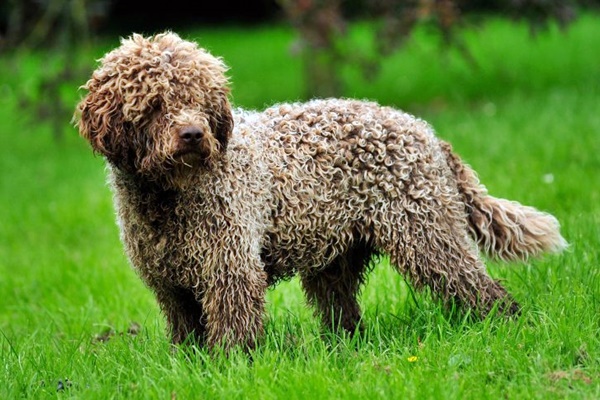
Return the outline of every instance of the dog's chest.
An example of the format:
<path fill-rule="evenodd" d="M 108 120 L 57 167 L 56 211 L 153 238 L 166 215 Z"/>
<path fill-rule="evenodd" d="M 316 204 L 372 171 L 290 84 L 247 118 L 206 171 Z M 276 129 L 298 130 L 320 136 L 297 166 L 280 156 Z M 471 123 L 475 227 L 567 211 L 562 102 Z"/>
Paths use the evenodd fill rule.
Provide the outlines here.
<path fill-rule="evenodd" d="M 123 241 L 128 255 L 133 265 L 143 276 L 152 280 L 157 279 L 169 281 L 178 285 L 187 285 L 194 284 L 194 280 L 200 279 L 201 272 L 198 266 L 202 265 L 209 249 L 202 247 L 209 241 L 202 235 L 209 230 L 205 227 L 206 217 L 202 211 L 203 201 L 197 198 L 190 198 L 174 192 L 130 195 L 118 202 L 119 217 Z"/>

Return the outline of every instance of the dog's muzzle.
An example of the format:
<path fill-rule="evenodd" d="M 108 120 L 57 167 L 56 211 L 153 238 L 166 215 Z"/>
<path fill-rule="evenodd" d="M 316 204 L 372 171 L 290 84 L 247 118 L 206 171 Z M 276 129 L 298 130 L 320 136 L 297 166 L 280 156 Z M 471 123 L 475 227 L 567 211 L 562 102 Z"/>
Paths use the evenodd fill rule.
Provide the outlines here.
<path fill-rule="evenodd" d="M 177 144 L 175 156 L 176 159 L 181 161 L 185 164 L 194 165 L 211 157 L 212 148 L 210 145 L 210 139 L 204 130 L 197 126 L 187 126 L 181 128 L 177 133 L 176 140 Z"/>

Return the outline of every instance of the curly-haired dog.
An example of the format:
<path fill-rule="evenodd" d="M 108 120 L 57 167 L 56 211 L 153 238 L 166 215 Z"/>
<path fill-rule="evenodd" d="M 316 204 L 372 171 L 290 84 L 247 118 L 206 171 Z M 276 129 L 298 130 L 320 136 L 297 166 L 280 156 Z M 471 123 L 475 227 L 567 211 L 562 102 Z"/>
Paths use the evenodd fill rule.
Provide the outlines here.
<path fill-rule="evenodd" d="M 486 315 L 496 302 L 505 313 L 518 312 L 518 306 L 500 284 L 488 275 L 474 243 L 488 254 L 508 261 L 560 250 L 566 246 L 555 217 L 520 204 L 489 196 L 474 172 L 422 121 L 395 109 L 370 102 L 335 99 L 276 105 L 261 113 L 231 109 L 225 63 L 170 31 L 150 37 L 135 34 L 102 58 L 101 64 L 84 87 L 88 91 L 75 112 L 80 132 L 108 162 L 122 240 L 131 262 L 154 293 L 167 319 L 173 343 L 180 343 L 189 336 L 211 347 L 253 346 L 263 330 L 265 292 L 270 285 L 298 273 L 308 301 L 316 307 L 324 325 L 356 331 L 361 317 L 357 296 L 375 254 L 388 254 L 393 265 L 417 288 L 429 287 L 436 297 L 471 308 L 479 315 Z"/>

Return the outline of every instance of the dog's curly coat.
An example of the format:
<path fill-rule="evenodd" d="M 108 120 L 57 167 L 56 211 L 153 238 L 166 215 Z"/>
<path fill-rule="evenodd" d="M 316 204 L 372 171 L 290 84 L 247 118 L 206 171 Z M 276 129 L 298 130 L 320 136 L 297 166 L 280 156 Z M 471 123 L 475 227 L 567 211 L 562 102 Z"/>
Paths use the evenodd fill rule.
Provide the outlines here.
<path fill-rule="evenodd" d="M 105 56 L 85 87 L 89 92 L 77 107 L 76 118 L 81 135 L 107 159 L 124 246 L 133 265 L 154 293 L 167 319 L 173 343 L 180 343 L 189 336 L 210 346 L 253 346 L 263 330 L 264 298 L 268 286 L 298 273 L 309 302 L 315 305 L 324 325 L 356 331 L 361 319 L 357 296 L 375 254 L 389 254 L 392 264 L 418 288 L 429 287 L 435 296 L 470 308 L 483 317 L 496 304 L 508 314 L 518 312 L 518 306 L 499 283 L 488 276 L 474 242 L 488 255 L 510 261 L 562 250 L 566 245 L 555 217 L 529 207 L 489 196 L 474 172 L 452 152 L 450 145 L 437 138 L 428 124 L 408 114 L 370 102 L 335 99 L 276 105 L 261 113 L 231 109 L 225 63 L 170 31 L 150 37 L 135 34 Z"/>

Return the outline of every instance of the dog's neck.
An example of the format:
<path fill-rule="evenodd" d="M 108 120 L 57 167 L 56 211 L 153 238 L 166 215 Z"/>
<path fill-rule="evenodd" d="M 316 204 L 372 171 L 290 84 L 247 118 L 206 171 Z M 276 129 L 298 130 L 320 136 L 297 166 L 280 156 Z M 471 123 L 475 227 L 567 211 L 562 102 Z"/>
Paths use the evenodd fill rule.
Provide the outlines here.
<path fill-rule="evenodd" d="M 129 209 L 133 209 L 137 213 L 144 216 L 144 219 L 152 225 L 160 226 L 165 219 L 172 218 L 170 214 L 175 208 L 177 203 L 181 201 L 181 192 L 171 188 L 167 188 L 159 182 L 150 180 L 135 176 L 128 172 L 109 166 L 109 179 L 115 198 L 115 203 L 119 211 Z"/>
<path fill-rule="evenodd" d="M 133 196 L 137 198 L 136 202 L 143 204 L 159 204 L 165 201 L 171 202 L 178 198 L 183 189 L 172 185 L 167 185 L 161 180 L 153 180 L 143 176 L 136 175 L 109 165 L 110 177 L 110 182 L 114 191 L 116 192 L 117 196 L 122 197 L 121 201 Z"/>
<path fill-rule="evenodd" d="M 173 168 L 164 174 L 153 176 L 133 172 L 117 167 L 109 162 L 108 168 L 113 177 L 113 183 L 123 187 L 124 190 L 135 191 L 139 193 L 154 194 L 160 194 L 166 192 L 177 192 L 181 193 L 188 192 L 190 188 L 199 186 L 198 182 L 212 176 L 210 170 L 217 166 L 213 164 L 200 167 L 180 166 L 180 168 Z"/>

